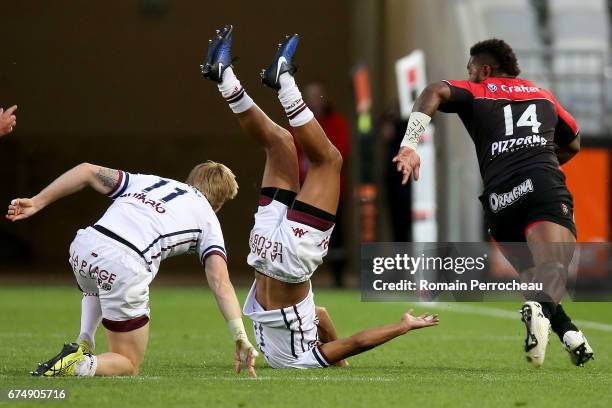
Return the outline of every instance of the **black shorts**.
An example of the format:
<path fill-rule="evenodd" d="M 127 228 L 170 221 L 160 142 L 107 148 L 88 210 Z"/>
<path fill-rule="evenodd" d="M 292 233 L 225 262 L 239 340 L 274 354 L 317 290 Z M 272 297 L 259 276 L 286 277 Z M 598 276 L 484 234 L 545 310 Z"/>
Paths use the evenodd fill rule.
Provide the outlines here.
<path fill-rule="evenodd" d="M 485 189 L 483 195 L 479 197 L 483 206 L 486 220 L 490 235 L 498 242 L 526 242 L 526 230 L 532 225 L 541 221 L 549 221 L 567 227 L 575 237 L 577 233 L 573 217 L 573 198 L 565 183 L 565 177 L 561 171 L 553 171 L 542 169 L 533 169 L 517 174 L 504 183 Z"/>

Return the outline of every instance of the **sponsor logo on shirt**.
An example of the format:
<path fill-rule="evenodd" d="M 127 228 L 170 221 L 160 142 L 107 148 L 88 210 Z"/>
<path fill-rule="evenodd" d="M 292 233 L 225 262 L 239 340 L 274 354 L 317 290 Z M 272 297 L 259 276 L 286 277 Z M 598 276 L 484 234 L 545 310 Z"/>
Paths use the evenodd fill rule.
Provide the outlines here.
<path fill-rule="evenodd" d="M 513 204 L 517 201 L 522 197 L 529 193 L 534 191 L 533 183 L 530 178 L 524 181 L 520 184 L 514 187 L 511 191 L 504 193 L 499 194 L 495 193 L 490 194 L 489 198 L 489 202 L 491 210 L 495 213 Z"/>
<path fill-rule="evenodd" d="M 293 232 L 296 237 L 301 238 L 305 235 L 308 231 L 303 230 L 302 228 L 296 227 L 292 227 Z"/>
<path fill-rule="evenodd" d="M 497 141 L 491 144 L 491 153 L 492 159 L 503 153 L 512 152 L 524 148 L 528 148 L 547 145 L 548 141 L 545 137 L 538 135 L 532 135 L 524 137 L 515 138 Z"/>
<path fill-rule="evenodd" d="M 539 91 L 539 88 L 534 86 L 526 86 L 522 84 L 509 86 L 504 84 L 502 84 L 500 88 L 503 92 L 510 93 L 535 93 Z"/>
<path fill-rule="evenodd" d="M 497 92 L 498 88 L 497 85 L 496 85 L 492 83 L 488 83 L 487 86 L 488 89 L 492 92 Z"/>

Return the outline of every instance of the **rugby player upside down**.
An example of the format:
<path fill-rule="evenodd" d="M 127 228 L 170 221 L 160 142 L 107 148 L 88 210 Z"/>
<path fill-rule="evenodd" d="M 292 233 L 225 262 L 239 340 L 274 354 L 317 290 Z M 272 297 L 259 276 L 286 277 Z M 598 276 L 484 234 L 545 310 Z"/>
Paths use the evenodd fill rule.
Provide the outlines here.
<path fill-rule="evenodd" d="M 412 316 L 411 311 L 406 312 L 397 323 L 367 330 L 344 339 L 338 339 L 332 320 L 325 309 L 315 306 L 310 278 L 327 253 L 327 246 L 334 227 L 334 219 L 338 205 L 342 159 L 303 100 L 293 77 L 295 70 L 292 61 L 299 38 L 297 34 L 286 37 L 279 46 L 272 63 L 261 75 L 264 84 L 278 91 L 278 97 L 293 129 L 296 140 L 310 162 L 308 173 L 300 190 L 296 149 L 290 133 L 272 121 L 251 99 L 237 78 L 231 65 L 232 26 L 224 26 L 210 42 L 206 62 L 201 66 L 204 76 L 218 83 L 219 90 L 238 120 L 243 131 L 264 147 L 266 157 L 259 204 L 249 242 L 250 250 L 247 261 L 255 270 L 255 279 L 243 308 L 243 313 L 253 321 L 254 335 L 260 350 L 272 368 L 324 368 L 332 365 L 345 366 L 347 357 L 363 352 L 414 329 L 438 325 L 438 318 L 434 315 Z"/>

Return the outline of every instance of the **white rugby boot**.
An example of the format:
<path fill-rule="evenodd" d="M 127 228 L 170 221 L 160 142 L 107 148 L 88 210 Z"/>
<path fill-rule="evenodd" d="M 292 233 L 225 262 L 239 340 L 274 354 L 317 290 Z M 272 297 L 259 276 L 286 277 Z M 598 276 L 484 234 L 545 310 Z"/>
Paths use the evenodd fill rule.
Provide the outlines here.
<path fill-rule="evenodd" d="M 580 331 L 569 331 L 564 334 L 563 339 L 564 348 L 569 354 L 572 364 L 583 368 L 585 363 L 594 358 L 594 354 L 592 349 L 583 333 Z"/>
<path fill-rule="evenodd" d="M 521 315 L 521 319 L 525 324 L 526 329 L 525 350 L 527 359 L 533 366 L 537 368 L 541 367 L 544 361 L 549 338 L 550 320 L 544 316 L 540 303 L 532 301 L 526 301 L 523 305 L 520 311 Z"/>

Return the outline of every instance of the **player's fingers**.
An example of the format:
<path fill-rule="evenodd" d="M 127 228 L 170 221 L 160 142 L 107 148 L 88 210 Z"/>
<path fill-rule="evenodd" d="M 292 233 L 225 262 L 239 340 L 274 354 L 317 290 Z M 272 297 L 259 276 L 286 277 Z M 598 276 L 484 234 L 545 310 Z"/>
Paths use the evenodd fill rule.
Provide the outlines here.
<path fill-rule="evenodd" d="M 255 369 L 256 358 L 259 354 L 252 348 L 250 348 L 248 353 L 247 360 L 247 364 L 248 372 L 250 377 L 255 378 L 257 377 Z"/>
<path fill-rule="evenodd" d="M 414 168 L 413 174 L 414 180 L 414 181 L 418 181 L 420 173 L 420 164 L 417 163 Z"/>
<path fill-rule="evenodd" d="M 6 110 L 5 115 L 9 116 L 13 114 L 17 108 L 17 105 L 14 105 L 12 106 Z"/>
<path fill-rule="evenodd" d="M 248 365 L 248 372 L 250 377 L 253 378 L 257 378 L 255 367 L 255 357 L 251 357 L 251 359 Z"/>
<path fill-rule="evenodd" d="M 234 368 L 236 373 L 239 374 L 241 371 L 241 363 L 239 355 L 236 355 L 234 361 Z"/>
<path fill-rule="evenodd" d="M 248 369 L 249 376 L 252 378 L 257 378 L 257 375 L 254 366 L 249 366 Z"/>
<path fill-rule="evenodd" d="M 404 170 L 404 174 L 402 180 L 402 185 L 405 185 L 408 181 L 410 177 L 411 173 L 411 169 L 408 167 L 407 166 Z"/>

